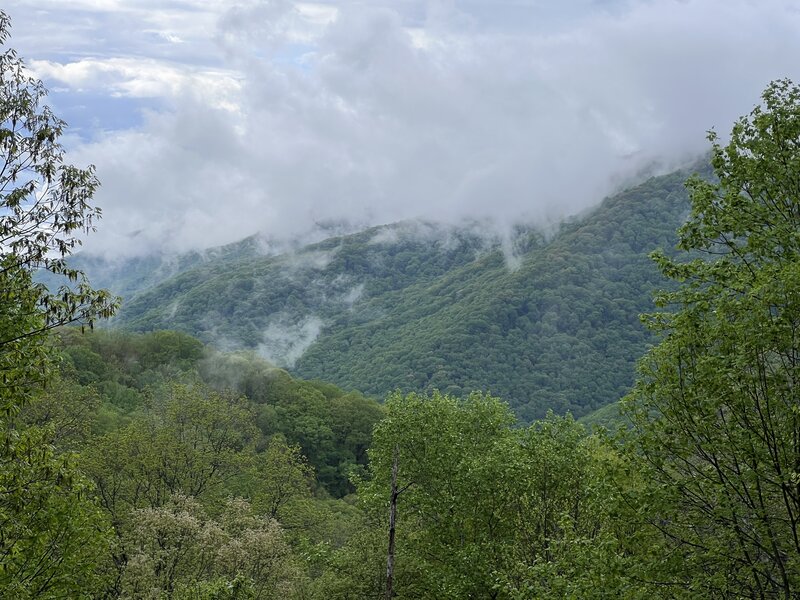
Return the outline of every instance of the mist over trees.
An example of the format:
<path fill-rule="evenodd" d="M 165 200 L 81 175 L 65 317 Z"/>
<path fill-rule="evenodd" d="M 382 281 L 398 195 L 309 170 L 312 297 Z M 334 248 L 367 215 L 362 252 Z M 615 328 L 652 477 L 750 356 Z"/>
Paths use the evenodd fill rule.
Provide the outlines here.
<path fill-rule="evenodd" d="M 571 416 L 552 413 L 523 426 L 506 402 L 489 394 L 391 393 L 384 404 L 323 381 L 302 381 L 250 352 L 222 353 L 181 332 L 90 331 L 94 321 L 112 315 L 118 300 L 94 288 L 64 261 L 100 213 L 90 203 L 97 183 L 91 170 L 65 165 L 59 139 L 65 127 L 47 108 L 41 83 L 29 77 L 12 49 L 0 56 L 0 151 L 5 162 L 0 179 L 0 596 L 12 598 L 330 599 L 589 598 L 792 598 L 800 595 L 800 339 L 800 88 L 788 80 L 773 81 L 763 93 L 763 104 L 735 123 L 729 143 L 723 145 L 711 134 L 714 181 L 691 176 L 688 183 L 691 214 L 678 232 L 678 254 L 658 250 L 652 255 L 669 288 L 655 297 L 659 311 L 644 317 L 661 341 L 641 359 L 639 379 L 621 405 L 628 419 L 615 430 L 588 430 Z M 32 279 L 37 268 L 68 278 L 70 284 L 52 291 Z M 388 545 L 390 498 L 395 498 L 393 551 Z M 0 12 L 0 40 L 8 37 L 8 20 Z"/>
<path fill-rule="evenodd" d="M 545 416 L 549 409 L 580 417 L 623 396 L 633 383 L 636 359 L 657 339 L 641 326 L 638 315 L 652 308 L 651 291 L 661 284 L 661 275 L 647 254 L 655 247 L 670 249 L 678 242 L 675 231 L 690 209 L 684 186 L 689 170 L 652 178 L 608 198 L 591 212 L 564 223 L 549 235 L 520 226 L 509 249 L 481 230 L 452 230 L 418 222 L 401 223 L 334 238 L 286 253 L 267 256 L 254 251 L 251 238 L 129 297 L 113 324 L 117 327 L 139 331 L 167 328 L 179 329 L 215 346 L 249 348 L 280 363 L 298 377 L 324 380 L 380 398 L 397 389 L 429 394 L 437 389 L 460 397 L 475 389 L 488 389 L 508 402 L 524 422 Z M 125 286 L 125 275 L 108 283 Z"/>

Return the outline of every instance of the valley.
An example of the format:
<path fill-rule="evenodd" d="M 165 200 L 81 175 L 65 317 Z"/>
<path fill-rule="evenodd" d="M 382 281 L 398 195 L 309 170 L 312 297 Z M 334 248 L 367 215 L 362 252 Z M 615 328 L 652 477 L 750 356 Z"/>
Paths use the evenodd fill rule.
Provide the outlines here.
<path fill-rule="evenodd" d="M 110 326 L 132 331 L 178 329 L 222 350 L 248 349 L 303 378 L 323 380 L 380 399 L 393 390 L 463 394 L 475 389 L 488 389 L 507 400 L 521 419 L 529 422 L 552 410 L 581 416 L 621 398 L 633 382 L 635 361 L 653 340 L 639 322 L 639 315 L 652 309 L 652 293 L 662 282 L 647 254 L 657 247 L 670 251 L 676 244 L 674 231 L 688 212 L 684 183 L 688 170 L 653 178 L 607 199 L 598 207 L 564 223 L 548 237 L 534 229 L 517 229 L 510 243 L 477 228 L 451 228 L 418 221 L 389 225 L 327 240 L 281 254 L 263 254 L 256 237 L 208 252 L 169 259 L 175 274 L 153 267 L 157 257 L 124 262 L 113 269 L 79 256 L 76 261 L 96 281 L 127 298 Z M 150 279 L 134 279 L 138 272 L 148 272 Z"/>

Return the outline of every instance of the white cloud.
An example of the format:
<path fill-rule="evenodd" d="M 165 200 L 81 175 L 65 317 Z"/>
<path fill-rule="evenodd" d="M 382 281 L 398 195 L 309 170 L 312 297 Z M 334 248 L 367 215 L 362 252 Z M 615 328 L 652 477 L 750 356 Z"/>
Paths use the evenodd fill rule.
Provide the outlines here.
<path fill-rule="evenodd" d="M 127 96 L 137 98 L 176 98 L 188 93 L 202 94 L 210 107 L 233 108 L 241 86 L 234 72 L 221 70 L 189 68 L 152 59 L 122 58 L 109 58 L 105 59 L 87 58 L 65 64 L 42 60 L 31 60 L 28 64 L 34 76 L 61 84 L 76 92 L 98 92 L 102 90 L 112 96 Z"/>
<path fill-rule="evenodd" d="M 59 40 L 19 48 L 45 80 L 72 89 L 163 100 L 136 129 L 109 132 L 73 151 L 75 161 L 96 163 L 103 186 L 97 197 L 106 214 L 91 248 L 131 252 L 165 245 L 178 249 L 229 242 L 260 229 L 273 238 L 300 235 L 324 223 L 382 223 L 419 216 L 451 222 L 489 217 L 503 226 L 521 219 L 551 221 L 597 202 L 620 180 L 652 163 L 672 164 L 707 148 L 703 133 L 712 126 L 725 133 L 736 116 L 748 112 L 769 80 L 787 76 L 800 80 L 800 15 L 791 3 L 778 0 L 636 0 L 600 3 L 590 0 L 562 4 L 515 1 L 378 0 L 365 4 L 351 0 L 295 3 L 290 1 L 159 3 L 134 0 L 124 3 L 80 4 L 81 26 L 81 42 L 68 29 L 58 34 L 46 15 L 68 22 L 75 14 L 44 2 L 39 22 Z M 22 41 L 34 39 L 23 24 Z"/>
<path fill-rule="evenodd" d="M 299 12 L 304 18 L 313 23 L 320 26 L 328 25 L 337 19 L 338 12 L 337 7 L 319 3 L 301 2 L 297 2 L 296 7 Z"/>
<path fill-rule="evenodd" d="M 272 364 L 282 367 L 291 368 L 303 354 L 313 343 L 320 333 L 324 325 L 322 320 L 315 316 L 306 317 L 299 321 L 294 320 L 285 314 L 274 315 L 262 334 L 263 341 L 257 346 L 257 353 Z"/>

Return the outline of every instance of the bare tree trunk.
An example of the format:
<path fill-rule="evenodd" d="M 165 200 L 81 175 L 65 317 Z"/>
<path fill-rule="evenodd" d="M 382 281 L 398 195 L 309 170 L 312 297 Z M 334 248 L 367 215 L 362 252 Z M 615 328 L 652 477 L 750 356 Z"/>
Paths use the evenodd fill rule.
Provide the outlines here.
<path fill-rule="evenodd" d="M 396 444 L 394 448 L 392 470 L 390 507 L 389 524 L 389 542 L 387 562 L 386 587 L 386 592 L 385 596 L 386 600 L 391 600 L 393 596 L 393 578 L 395 546 L 395 531 L 397 504 L 397 500 L 399 493 L 397 485 L 398 469 L 398 458 L 399 450 Z"/>

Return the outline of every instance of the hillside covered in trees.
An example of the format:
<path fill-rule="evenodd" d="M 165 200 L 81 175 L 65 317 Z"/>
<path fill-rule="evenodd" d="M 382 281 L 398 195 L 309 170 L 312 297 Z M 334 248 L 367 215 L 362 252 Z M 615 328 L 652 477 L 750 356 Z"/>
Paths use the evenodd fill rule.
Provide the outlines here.
<path fill-rule="evenodd" d="M 380 398 L 392 390 L 429 391 L 437 389 L 460 396 L 476 388 L 489 389 L 506 399 L 524 421 L 543 416 L 548 409 L 582 415 L 621 398 L 633 382 L 635 360 L 652 340 L 637 318 L 652 306 L 651 291 L 662 283 L 647 254 L 655 248 L 672 249 L 677 241 L 674 232 L 689 210 L 683 183 L 688 171 L 654 178 L 605 200 L 595 211 L 562 225 L 549 239 L 532 230 L 518 230 L 512 245 L 479 234 L 477 230 L 453 229 L 412 221 L 331 239 L 279 255 L 258 255 L 256 239 L 247 240 L 203 257 L 185 257 L 175 264 L 193 264 L 174 276 L 131 293 L 112 326 L 139 331 L 167 328 L 183 330 L 216 347 L 251 349 L 302 377 L 320 379 Z M 115 292 L 129 285 L 131 270 L 125 280 L 105 279 Z"/>

